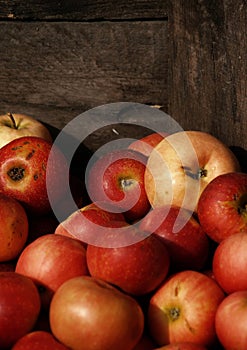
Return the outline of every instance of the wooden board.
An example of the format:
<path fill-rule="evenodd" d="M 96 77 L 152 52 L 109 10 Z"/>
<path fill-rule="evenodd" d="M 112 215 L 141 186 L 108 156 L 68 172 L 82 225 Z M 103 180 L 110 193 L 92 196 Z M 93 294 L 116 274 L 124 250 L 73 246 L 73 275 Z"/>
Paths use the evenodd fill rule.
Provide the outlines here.
<path fill-rule="evenodd" d="M 242 151 L 247 150 L 247 61 L 247 4 L 245 0 L 222 0 L 215 2 L 204 0 L 199 1 L 193 0 L 189 2 L 179 1 L 170 1 L 169 30 L 169 61 L 168 65 L 169 79 L 169 112 L 184 128 L 203 130 L 212 133 L 230 146 L 237 147 L 244 157 L 243 161 L 247 164 L 247 154 Z"/>

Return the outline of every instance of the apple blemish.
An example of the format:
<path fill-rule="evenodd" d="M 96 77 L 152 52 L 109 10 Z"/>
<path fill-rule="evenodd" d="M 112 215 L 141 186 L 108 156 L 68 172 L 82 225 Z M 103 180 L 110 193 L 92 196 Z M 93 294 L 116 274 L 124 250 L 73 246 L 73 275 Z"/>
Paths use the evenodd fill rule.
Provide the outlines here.
<path fill-rule="evenodd" d="M 11 180 L 16 181 L 14 182 L 21 181 L 24 177 L 25 173 L 25 169 L 21 167 L 14 167 L 10 169 L 7 173 L 8 175 L 11 179 Z"/>

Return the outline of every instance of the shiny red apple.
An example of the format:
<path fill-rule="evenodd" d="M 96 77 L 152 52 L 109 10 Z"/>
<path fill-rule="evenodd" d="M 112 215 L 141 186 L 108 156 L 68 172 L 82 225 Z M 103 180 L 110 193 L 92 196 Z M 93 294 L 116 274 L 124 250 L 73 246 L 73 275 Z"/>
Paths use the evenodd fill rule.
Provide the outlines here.
<path fill-rule="evenodd" d="M 55 201 L 59 201 L 64 192 L 64 176 L 68 171 L 67 161 L 61 152 L 57 149 L 53 148 L 51 153 L 52 143 L 51 143 L 39 137 L 28 136 L 15 139 L 0 149 L 0 191 L 6 195 L 16 199 L 22 203 L 29 213 L 42 215 L 51 211 L 50 202 L 48 197 L 47 188 L 47 183 L 52 189 L 52 194 Z M 48 158 L 50 163 L 49 167 L 49 171 L 47 170 Z"/>
<path fill-rule="evenodd" d="M 147 157 L 149 157 L 150 154 L 154 147 L 160 142 L 167 136 L 170 134 L 163 132 L 155 132 L 134 141 L 128 146 L 128 148 L 139 152 L 143 154 Z"/>
<path fill-rule="evenodd" d="M 208 257 L 209 249 L 209 243 L 208 238 L 197 221 L 188 210 L 174 206 L 164 206 L 155 208 L 148 213 L 140 222 L 139 228 L 144 231 L 153 233 L 160 237 L 167 247 L 170 256 L 171 266 L 171 270 L 175 271 L 187 269 L 200 270 L 205 266 Z"/>
<path fill-rule="evenodd" d="M 115 210 L 123 213 L 128 221 L 134 221 L 144 216 L 150 208 L 150 204 L 147 197 L 144 185 L 144 176 L 146 165 L 146 157 L 140 153 L 136 151 L 128 149 L 121 149 L 106 153 L 95 161 L 89 169 L 86 175 L 86 184 L 88 192 L 92 202 L 100 201 L 109 203 L 115 206 Z"/>
<path fill-rule="evenodd" d="M 101 280 L 85 276 L 72 278 L 61 285 L 55 293 L 50 306 L 50 323 L 52 332 L 58 340 L 73 350 L 80 350 L 84 348 L 88 350 L 93 350 L 97 349 L 106 350 L 112 349 L 125 350 L 132 350 L 139 341 L 142 336 L 144 329 L 144 315 L 142 309 L 135 299 L 127 295 L 111 285 Z"/>
<path fill-rule="evenodd" d="M 1 350 L 9 350 L 14 344 L 20 338 L 32 330 L 39 315 L 41 304 L 39 294 L 37 288 L 31 279 L 15 272 L 0 272 L 0 346 Z"/>
<path fill-rule="evenodd" d="M 209 277 L 200 272 L 189 270 L 184 270 L 173 275 L 161 285 L 151 298 L 148 313 L 148 322 L 150 333 L 159 346 L 161 346 L 176 342 L 190 342 L 207 347 L 211 346 L 217 340 L 215 329 L 215 315 L 218 307 L 225 295 L 221 288 Z"/>
<path fill-rule="evenodd" d="M 202 227 L 209 237 L 213 240 L 219 243 L 220 242 L 231 235 L 241 232 L 246 232 L 247 228 L 247 174 L 245 173 L 232 172 L 217 176 L 204 190 L 200 197 L 198 205 L 198 217 Z"/>

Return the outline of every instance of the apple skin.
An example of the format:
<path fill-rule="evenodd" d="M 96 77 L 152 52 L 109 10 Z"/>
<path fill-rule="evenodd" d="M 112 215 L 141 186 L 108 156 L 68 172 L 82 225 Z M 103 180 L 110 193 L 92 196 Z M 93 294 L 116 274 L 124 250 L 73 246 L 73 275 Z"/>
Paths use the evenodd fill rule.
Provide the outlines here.
<path fill-rule="evenodd" d="M 204 346 L 193 343 L 185 342 L 177 342 L 179 343 L 174 343 L 163 346 L 161 347 L 153 349 L 155 350 L 206 350 L 208 349 Z"/>
<path fill-rule="evenodd" d="M 29 224 L 27 215 L 25 210 L 21 204 L 16 200 L 5 195 L 0 192 L 0 262 L 6 262 L 10 260 L 16 259 L 24 247 L 27 240 L 28 234 Z"/>
<path fill-rule="evenodd" d="M 149 157 L 150 154 L 154 147 L 160 142 L 167 136 L 170 134 L 163 132 L 157 133 L 159 132 L 155 132 L 153 133 L 148 135 L 143 137 L 143 138 L 133 141 L 128 147 L 130 149 L 137 151 L 141 153 L 147 157 Z"/>
<path fill-rule="evenodd" d="M 226 296 L 219 306 L 216 313 L 215 322 L 216 331 L 219 341 L 223 346 L 225 350 L 234 350 L 232 349 L 245 350 L 247 347 L 247 291 L 247 290 L 234 292 Z"/>
<path fill-rule="evenodd" d="M 41 304 L 38 291 L 32 280 L 27 277 L 14 272 L 0 272 L 0 306 L 0 349 L 8 349 L 20 338 L 30 331 L 34 326 L 40 312 Z"/>
<path fill-rule="evenodd" d="M 69 348 L 57 341 L 55 337 L 49 332 L 45 331 L 34 331 L 25 335 L 17 341 L 11 349 L 12 350 L 65 350 L 69 350 Z"/>
<path fill-rule="evenodd" d="M 86 205 L 71 214 L 63 221 L 59 223 L 55 230 L 55 234 L 59 234 L 75 238 L 83 242 L 87 245 L 88 243 L 93 244 L 97 243 L 98 235 L 102 233 L 103 228 L 109 227 L 116 226 L 127 225 L 123 214 L 119 212 L 117 213 L 110 211 L 112 209 L 104 203 L 97 202 L 93 202 Z"/>
<path fill-rule="evenodd" d="M 217 176 L 224 173 L 239 171 L 240 167 L 238 160 L 232 151 L 223 143 L 218 139 L 208 133 L 199 131 L 181 131 L 168 136 L 155 147 L 148 158 L 147 167 L 145 174 L 145 187 L 147 195 L 152 207 L 157 207 L 165 205 L 176 205 L 197 212 L 197 204 L 201 193 L 206 186 Z"/>
<path fill-rule="evenodd" d="M 52 142 L 52 138 L 50 133 L 47 127 L 42 123 L 33 117 L 28 115 L 17 113 L 7 113 L 0 116 L 0 148 L 15 139 L 26 136 L 35 136 L 40 137 L 44 139 L 49 142 Z"/>
<path fill-rule="evenodd" d="M 247 273 L 246 269 L 247 263 L 247 228 L 246 231 L 230 236 L 222 241 L 217 247 L 213 257 L 212 265 L 213 273 L 214 277 L 224 291 L 228 294 L 236 291 L 243 290 L 247 290 Z"/>
<path fill-rule="evenodd" d="M 201 225 L 204 230 L 211 239 L 219 243 L 224 239 L 239 232 L 247 231 L 247 174 L 245 173 L 234 172 L 217 176 L 205 189 L 201 195 L 198 204 L 198 217 Z"/>
<path fill-rule="evenodd" d="M 150 334 L 160 347 L 175 342 L 190 342 L 205 346 L 210 346 L 216 341 L 215 322 L 214 322 L 216 310 L 223 299 L 225 295 L 221 288 L 209 277 L 200 272 L 191 270 L 184 270 L 173 275 L 161 285 L 151 298 L 148 310 L 148 322 Z"/>
<path fill-rule="evenodd" d="M 38 137 L 27 136 L 16 139 L 7 144 L 0 149 L 0 191 L 6 195 L 16 199 L 21 202 L 28 212 L 38 215 L 42 215 L 51 212 L 50 203 L 47 192 L 47 184 L 53 187 L 54 200 L 59 201 L 63 194 L 64 190 L 64 174 L 68 169 L 67 161 L 63 155 L 59 150 L 54 148 L 51 153 L 52 143 Z M 48 172 L 47 167 L 48 159 L 51 159 Z"/>
<path fill-rule="evenodd" d="M 171 264 L 171 270 L 175 272 L 176 271 L 188 269 L 197 270 L 201 270 L 205 265 L 208 257 L 209 249 L 209 240 L 199 224 L 188 210 L 174 206 L 156 207 L 148 213 L 141 221 L 139 227 L 141 230 L 153 233 L 159 236 L 165 244 L 169 252 Z"/>
<path fill-rule="evenodd" d="M 125 215 L 126 220 L 132 222 L 141 218 L 150 210 L 150 204 L 147 197 L 144 185 L 144 175 L 146 167 L 146 157 L 140 153 L 136 151 L 128 149 L 121 149 L 119 150 L 111 151 L 96 160 L 89 169 L 86 175 L 86 185 L 89 196 L 92 202 L 108 202 Z"/>
<path fill-rule="evenodd" d="M 112 284 L 117 286 L 124 291 L 129 294 L 137 296 L 146 294 L 152 291 L 159 286 L 161 282 L 165 279 L 169 271 L 170 263 L 169 255 L 166 247 L 159 238 L 153 235 L 146 236 L 145 233 L 140 241 L 123 246 L 113 247 L 103 247 L 91 245 L 87 245 L 87 263 L 90 274 L 96 278 L 100 278 Z M 126 242 L 130 239 L 132 234 L 142 237 L 143 232 L 133 226 L 126 228 L 126 232 L 124 232 L 123 237 L 125 236 Z"/>
<path fill-rule="evenodd" d="M 42 305 L 45 309 L 49 306 L 51 298 L 60 285 L 70 278 L 82 275 L 87 275 L 88 271 L 86 259 L 86 250 L 82 243 L 72 238 L 60 235 L 48 234 L 40 237 L 26 246 L 20 255 L 17 261 L 15 271 L 31 278 L 36 284 L 39 287 L 42 300 Z"/>
<path fill-rule="evenodd" d="M 111 349 L 126 350 L 132 350 L 139 341 L 143 333 L 144 327 L 144 315 L 140 306 L 135 299 L 127 295 L 111 285 L 101 280 L 88 276 L 81 276 L 66 281 L 55 293 L 50 306 L 50 323 L 52 332 L 58 340 L 73 350 L 80 350 L 84 347 L 88 350 L 94 350 L 98 349 L 105 350 Z"/>

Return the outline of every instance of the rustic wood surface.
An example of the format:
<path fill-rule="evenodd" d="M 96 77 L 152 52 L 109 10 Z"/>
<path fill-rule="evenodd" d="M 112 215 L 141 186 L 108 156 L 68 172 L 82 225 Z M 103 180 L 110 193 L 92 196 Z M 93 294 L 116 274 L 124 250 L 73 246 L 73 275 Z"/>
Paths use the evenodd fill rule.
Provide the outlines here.
<path fill-rule="evenodd" d="M 170 1 L 169 24 L 170 45 L 168 70 L 169 74 L 169 113 L 187 129 L 197 129 L 207 131 L 212 133 L 230 146 L 247 148 L 247 34 L 247 5 L 246 0 L 220 0 L 216 2 L 204 0 L 199 1 L 191 0 L 189 3 L 181 0 Z M 247 158 L 245 153 L 245 163 L 247 166 Z"/>

